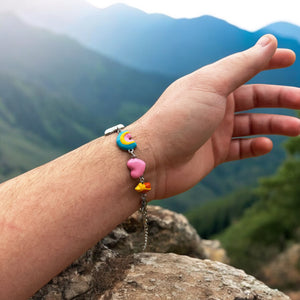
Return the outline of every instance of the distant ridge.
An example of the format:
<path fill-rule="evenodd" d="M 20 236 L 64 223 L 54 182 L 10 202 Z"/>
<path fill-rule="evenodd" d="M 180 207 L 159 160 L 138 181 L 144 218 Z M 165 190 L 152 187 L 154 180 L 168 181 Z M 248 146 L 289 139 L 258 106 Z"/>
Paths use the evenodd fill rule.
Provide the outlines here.
<path fill-rule="evenodd" d="M 255 32 L 243 30 L 223 20 L 210 16 L 203 16 L 191 19 L 176 19 L 160 14 L 148 14 L 138 9 L 130 7 L 124 4 L 116 4 L 104 9 L 95 8 L 86 2 L 84 12 L 77 18 L 63 24 L 59 24 L 59 18 L 63 21 L 63 12 L 55 20 L 45 20 L 33 12 L 27 15 L 27 20 L 31 20 L 50 29 L 69 35 L 79 41 L 84 45 L 101 53 L 114 60 L 139 70 L 164 74 L 177 77 L 187 74 L 202 66 L 210 63 L 232 53 L 243 50 L 253 45 L 260 36 L 266 33 L 273 33 L 279 38 L 279 47 L 289 47 L 299 54 L 299 44 L 298 39 L 300 28 L 292 24 L 281 22 L 275 23 Z M 275 75 L 269 74 L 260 75 L 258 79 L 268 83 L 288 84 L 300 86 L 298 72 L 299 62 L 289 71 L 275 71 Z M 72 11 L 76 11 L 76 4 L 69 13 L 72 15 Z M 79 0 L 82 6 L 84 1 Z M 51 13 L 55 15 L 55 9 Z M 68 2 L 72 0 L 61 0 Z"/>
<path fill-rule="evenodd" d="M 293 39 L 299 42 L 300 44 L 300 27 L 294 24 L 286 22 L 277 22 L 272 24 L 271 24 L 263 28 L 262 31 L 269 32 L 279 35 L 283 37 Z"/>

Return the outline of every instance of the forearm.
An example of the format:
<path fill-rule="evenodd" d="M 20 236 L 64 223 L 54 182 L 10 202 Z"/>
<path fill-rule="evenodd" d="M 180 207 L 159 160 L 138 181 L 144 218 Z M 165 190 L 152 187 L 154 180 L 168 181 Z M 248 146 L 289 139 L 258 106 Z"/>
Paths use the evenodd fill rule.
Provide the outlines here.
<path fill-rule="evenodd" d="M 5 183 L 0 186 L 0 232 L 1 236 L 0 257 L 0 299 L 24 299 L 29 296 L 88 249 L 132 213 L 140 207 L 140 198 L 134 190 L 136 181 L 130 178 L 126 163 L 129 158 L 128 153 L 124 152 L 117 148 L 114 135 L 98 139 L 45 165 L 31 171 Z M 139 152 L 144 155 L 144 159 L 147 163 L 147 179 L 152 176 L 151 158 L 146 157 L 148 152 L 146 147 Z M 141 134 L 136 140 L 139 145 L 147 144 Z"/>

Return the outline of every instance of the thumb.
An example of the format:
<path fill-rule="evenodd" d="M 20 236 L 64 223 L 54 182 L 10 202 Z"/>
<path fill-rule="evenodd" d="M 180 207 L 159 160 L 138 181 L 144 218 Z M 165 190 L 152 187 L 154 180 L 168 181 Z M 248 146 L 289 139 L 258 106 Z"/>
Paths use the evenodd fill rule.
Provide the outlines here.
<path fill-rule="evenodd" d="M 200 77 L 205 78 L 206 84 L 208 83 L 210 89 L 219 94 L 226 96 L 245 83 L 258 73 L 266 68 L 276 51 L 277 47 L 277 40 L 273 35 L 268 34 L 261 37 L 255 45 L 247 50 L 231 55 L 203 68 L 198 70 Z"/>

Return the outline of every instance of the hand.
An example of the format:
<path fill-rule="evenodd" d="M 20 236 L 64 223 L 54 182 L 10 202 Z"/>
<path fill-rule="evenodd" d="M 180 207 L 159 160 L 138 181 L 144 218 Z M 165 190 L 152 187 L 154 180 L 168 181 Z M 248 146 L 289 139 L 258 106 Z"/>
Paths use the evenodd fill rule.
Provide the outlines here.
<path fill-rule="evenodd" d="M 168 197 L 185 191 L 195 185 L 215 167 L 224 162 L 263 155 L 271 151 L 272 147 L 272 141 L 265 137 L 243 138 L 247 136 L 277 134 L 289 136 L 296 136 L 300 134 L 300 121 L 294 117 L 278 115 L 249 113 L 235 114 L 236 112 L 245 111 L 258 107 L 282 107 L 296 109 L 300 109 L 300 89 L 296 88 L 266 85 L 242 85 L 262 70 L 287 67 L 295 62 L 295 55 L 291 50 L 283 49 L 277 49 L 277 40 L 271 35 L 266 35 L 260 39 L 256 45 L 246 51 L 232 55 L 215 63 L 202 68 L 174 82 L 163 94 L 152 108 L 140 119 L 134 125 L 138 128 L 143 128 L 148 137 L 148 145 L 153 153 L 154 185 L 154 192 L 151 198 L 158 199 Z"/>

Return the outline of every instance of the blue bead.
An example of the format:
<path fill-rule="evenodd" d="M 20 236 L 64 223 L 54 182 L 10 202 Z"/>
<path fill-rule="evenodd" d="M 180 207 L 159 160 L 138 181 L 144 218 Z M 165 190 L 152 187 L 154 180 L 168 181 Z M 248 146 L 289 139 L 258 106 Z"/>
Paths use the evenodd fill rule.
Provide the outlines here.
<path fill-rule="evenodd" d="M 137 146 L 136 142 L 135 141 L 131 139 L 131 136 L 128 130 L 126 130 L 119 133 L 117 139 L 117 143 L 118 147 L 122 149 L 123 150 L 131 150 L 136 148 Z"/>

